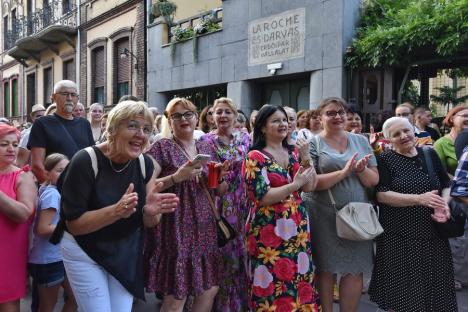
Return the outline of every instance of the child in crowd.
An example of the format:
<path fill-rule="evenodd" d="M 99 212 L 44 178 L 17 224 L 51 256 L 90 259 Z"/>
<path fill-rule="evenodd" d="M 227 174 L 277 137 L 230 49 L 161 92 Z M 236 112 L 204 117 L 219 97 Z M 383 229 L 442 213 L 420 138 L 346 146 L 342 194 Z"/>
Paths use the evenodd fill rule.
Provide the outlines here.
<path fill-rule="evenodd" d="M 39 299 L 39 311 L 44 312 L 53 311 L 57 302 L 58 292 L 61 285 L 63 287 L 67 298 L 64 306 L 63 311 L 76 311 L 76 303 L 71 289 L 66 277 L 60 249 L 60 244 L 55 245 L 50 243 L 49 239 L 59 221 L 60 203 L 61 196 L 56 187 L 57 180 L 69 161 L 65 155 L 55 153 L 46 157 L 44 164 L 47 178 L 45 182 L 39 189 L 37 211 L 34 222 L 33 229 L 33 242 L 29 257 L 29 271 L 37 288 Z"/>

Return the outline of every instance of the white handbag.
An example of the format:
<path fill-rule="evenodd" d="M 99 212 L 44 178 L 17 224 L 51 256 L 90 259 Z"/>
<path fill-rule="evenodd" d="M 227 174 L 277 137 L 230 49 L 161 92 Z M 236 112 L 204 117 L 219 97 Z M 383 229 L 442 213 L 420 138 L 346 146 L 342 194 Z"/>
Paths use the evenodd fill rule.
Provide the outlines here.
<path fill-rule="evenodd" d="M 331 202 L 336 214 L 336 225 L 338 237 L 345 239 L 356 241 L 361 241 L 372 240 L 384 231 L 378 220 L 378 215 L 372 204 L 361 202 L 351 202 L 347 204 L 341 209 L 337 211 L 336 204 L 330 188 L 328 192 Z M 320 154 L 319 137 L 315 136 L 316 148 L 318 156 L 319 158 Z M 317 161 L 317 167 L 318 171 L 321 171 L 319 167 Z"/>

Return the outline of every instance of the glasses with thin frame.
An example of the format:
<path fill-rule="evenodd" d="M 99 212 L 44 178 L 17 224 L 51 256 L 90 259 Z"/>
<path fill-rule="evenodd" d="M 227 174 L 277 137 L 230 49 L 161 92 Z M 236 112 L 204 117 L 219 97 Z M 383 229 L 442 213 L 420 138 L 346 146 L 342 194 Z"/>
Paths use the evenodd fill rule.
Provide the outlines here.
<path fill-rule="evenodd" d="M 79 97 L 78 96 L 78 94 L 73 92 L 60 92 L 56 93 L 58 94 L 65 97 L 69 97 L 69 96 L 73 98 Z"/>
<path fill-rule="evenodd" d="M 127 122 L 127 130 L 137 133 L 136 132 L 142 131 L 144 135 L 148 136 L 151 135 L 151 134 L 153 130 L 151 125 L 146 125 L 140 126 L 140 125 L 137 121 L 131 120 Z"/>

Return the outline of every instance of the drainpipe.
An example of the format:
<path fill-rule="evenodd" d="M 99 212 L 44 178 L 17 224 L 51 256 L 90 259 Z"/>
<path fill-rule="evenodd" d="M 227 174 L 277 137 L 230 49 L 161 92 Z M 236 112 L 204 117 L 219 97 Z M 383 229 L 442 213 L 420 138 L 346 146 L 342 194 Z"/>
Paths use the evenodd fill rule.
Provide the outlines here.
<path fill-rule="evenodd" d="M 80 82 L 81 84 L 80 77 L 80 69 L 81 61 L 80 57 L 81 43 L 81 32 L 80 28 L 81 20 L 81 11 L 80 0 L 76 0 L 77 12 L 77 20 L 76 24 L 77 30 L 77 41 L 75 45 L 76 52 L 75 63 L 76 70 L 75 71 L 76 78 L 76 82 L 78 89 L 78 94 L 80 94 Z"/>

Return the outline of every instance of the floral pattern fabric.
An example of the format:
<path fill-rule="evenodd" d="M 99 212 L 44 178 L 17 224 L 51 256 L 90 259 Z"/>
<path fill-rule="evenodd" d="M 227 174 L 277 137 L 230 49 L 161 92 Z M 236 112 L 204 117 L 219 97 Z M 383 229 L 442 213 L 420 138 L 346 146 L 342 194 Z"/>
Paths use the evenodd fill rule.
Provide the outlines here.
<path fill-rule="evenodd" d="M 241 174 L 242 163 L 245 158 L 250 146 L 250 136 L 244 132 L 234 132 L 232 140 L 230 144 L 224 144 L 215 133 L 209 133 L 200 139 L 207 142 L 216 147 L 217 161 L 223 162 L 227 159 L 230 163 L 230 170 L 224 178 L 228 185 L 228 190 L 221 198 L 217 197 L 217 207 L 221 213 L 235 230 L 237 234 L 236 238 L 223 247 L 221 251 L 223 258 L 223 268 L 222 277 L 219 289 L 214 305 L 214 311 L 232 311 L 234 312 L 247 310 L 247 276 L 245 264 L 246 252 L 244 242 L 244 236 L 243 232 L 246 218 L 248 213 L 248 204 L 246 198 L 246 193 L 244 180 Z"/>
<path fill-rule="evenodd" d="M 311 248 L 309 222 L 307 212 L 298 193 L 294 192 L 280 202 L 265 206 L 260 205 L 261 200 L 271 188 L 280 187 L 292 182 L 292 178 L 299 168 L 297 153 L 290 153 L 288 169 L 283 168 L 274 160 L 256 150 L 249 152 L 243 166 L 243 175 L 247 185 L 248 195 L 253 203 L 246 225 L 246 243 L 249 259 L 248 263 L 250 272 L 249 285 L 249 311 L 265 312 L 270 311 L 320 311 L 320 306 L 318 297 L 315 287 L 315 280 Z"/>

